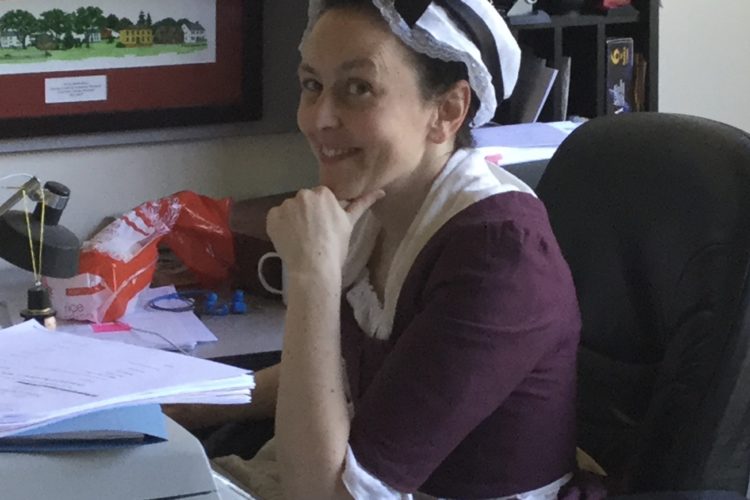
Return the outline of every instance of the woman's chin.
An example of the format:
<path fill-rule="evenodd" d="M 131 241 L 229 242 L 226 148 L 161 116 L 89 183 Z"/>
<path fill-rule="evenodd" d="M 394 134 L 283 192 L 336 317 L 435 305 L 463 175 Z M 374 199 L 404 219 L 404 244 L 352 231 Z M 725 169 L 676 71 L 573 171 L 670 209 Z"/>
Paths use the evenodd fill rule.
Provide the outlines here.
<path fill-rule="evenodd" d="M 339 183 L 322 181 L 321 185 L 327 187 L 334 195 L 338 200 L 344 201 L 348 201 L 356 198 L 362 194 L 360 191 L 352 186 L 343 185 Z"/>

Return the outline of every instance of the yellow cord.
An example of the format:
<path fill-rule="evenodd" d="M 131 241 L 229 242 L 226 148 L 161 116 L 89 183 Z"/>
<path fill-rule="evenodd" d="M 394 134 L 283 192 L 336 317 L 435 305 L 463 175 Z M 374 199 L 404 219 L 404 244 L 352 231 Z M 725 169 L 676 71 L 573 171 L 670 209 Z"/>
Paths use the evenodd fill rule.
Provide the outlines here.
<path fill-rule="evenodd" d="M 41 284 L 42 260 L 42 254 L 44 235 L 44 225 L 46 212 L 45 197 L 43 188 L 41 191 L 41 201 L 42 205 L 41 212 L 41 218 L 39 242 L 39 252 L 38 265 L 37 262 L 33 242 L 30 215 L 26 200 L 27 196 L 25 190 L 22 190 L 25 216 L 32 266 L 32 270 L 36 284 Z"/>
<path fill-rule="evenodd" d="M 24 211 L 26 222 L 27 233 L 29 242 L 29 246 L 31 255 L 32 269 L 34 276 L 35 281 L 38 280 L 37 276 L 38 276 L 37 272 L 35 255 L 31 230 L 31 225 L 28 206 L 27 207 L 26 195 L 26 191 L 22 189 L 23 199 Z"/>
<path fill-rule="evenodd" d="M 43 251 L 45 220 L 46 213 L 45 192 L 44 188 L 40 188 L 41 196 L 41 215 L 39 237 L 39 262 L 38 260 L 39 273 L 38 284 L 41 284 L 42 262 L 42 257 Z"/>

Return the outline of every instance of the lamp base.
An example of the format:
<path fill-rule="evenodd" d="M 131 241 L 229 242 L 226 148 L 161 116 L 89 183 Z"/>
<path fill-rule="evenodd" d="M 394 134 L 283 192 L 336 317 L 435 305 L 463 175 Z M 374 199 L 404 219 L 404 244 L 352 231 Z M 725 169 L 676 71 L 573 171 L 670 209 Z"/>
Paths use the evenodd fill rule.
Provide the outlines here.
<path fill-rule="evenodd" d="M 27 292 L 28 302 L 28 307 L 19 313 L 25 320 L 34 319 L 44 326 L 50 329 L 56 329 L 55 309 L 51 307 L 51 303 L 48 289 L 40 284 L 30 287 Z"/>

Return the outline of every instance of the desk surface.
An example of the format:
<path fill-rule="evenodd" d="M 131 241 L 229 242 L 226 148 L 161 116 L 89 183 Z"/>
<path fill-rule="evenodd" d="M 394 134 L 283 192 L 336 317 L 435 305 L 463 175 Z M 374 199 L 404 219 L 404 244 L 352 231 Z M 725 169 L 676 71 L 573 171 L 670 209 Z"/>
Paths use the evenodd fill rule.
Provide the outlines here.
<path fill-rule="evenodd" d="M 280 300 L 267 299 L 251 296 L 248 300 L 248 313 L 244 315 L 231 315 L 220 317 L 213 316 L 203 318 L 206 325 L 217 337 L 219 341 L 198 344 L 192 354 L 201 358 L 219 358 L 277 351 L 281 351 L 285 309 Z M 10 319 L 14 324 L 22 321 L 19 312 L 26 307 L 26 289 L 33 284 L 32 273 L 13 268 L 0 270 L 0 301 L 6 303 Z M 0 311 L 0 321 L 2 321 L 2 311 Z"/>
<path fill-rule="evenodd" d="M 205 324 L 217 337 L 220 341 L 199 344 L 194 351 L 194 355 L 203 358 L 214 358 L 277 351 L 281 350 L 284 325 L 285 308 L 280 300 L 273 300 L 254 297 L 250 297 L 248 301 L 249 307 L 248 313 L 244 315 L 232 315 L 221 317 L 214 316 L 203 318 Z"/>

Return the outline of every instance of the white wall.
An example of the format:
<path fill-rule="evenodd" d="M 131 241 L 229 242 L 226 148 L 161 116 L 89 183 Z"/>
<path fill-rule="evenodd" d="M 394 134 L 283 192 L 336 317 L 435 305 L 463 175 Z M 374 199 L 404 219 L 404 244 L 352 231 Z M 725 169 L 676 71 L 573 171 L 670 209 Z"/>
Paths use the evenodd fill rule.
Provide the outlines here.
<path fill-rule="evenodd" d="M 82 238 L 86 238 L 104 217 L 121 214 L 144 201 L 187 189 L 215 197 L 229 196 L 239 199 L 276 193 L 313 185 L 317 177 L 315 163 L 302 136 L 296 133 L 219 139 L 207 141 L 144 145 L 0 155 L 0 177 L 13 173 L 30 173 L 38 176 L 41 181 L 56 180 L 71 188 L 71 198 L 60 222 Z M 0 192 L 0 204 L 9 196 L 11 192 L 2 188 Z M 0 261 L 0 269 L 8 267 L 7 263 Z M 1 182 L 2 187 L 13 182 Z"/>
<path fill-rule="evenodd" d="M 144 201 L 187 188 L 212 196 L 232 196 L 236 198 L 265 195 L 312 185 L 316 177 L 314 162 L 300 134 L 281 134 L 219 139 L 178 143 L 109 147 L 36 153 L 0 155 L 0 177 L 10 173 L 25 172 L 36 174 L 42 181 L 55 180 L 68 185 L 72 191 L 71 201 L 61 221 L 80 237 L 86 237 L 103 217 L 121 213 Z M 750 38 L 748 34 L 750 18 L 750 0 L 663 0 L 660 27 L 660 109 L 664 111 L 690 113 L 720 120 L 750 131 L 750 100 L 746 94 L 750 86 Z M 0 189 L 0 203 L 11 193 Z"/>
<path fill-rule="evenodd" d="M 86 238 L 104 217 L 120 214 L 145 201 L 186 189 L 216 197 L 230 196 L 239 199 L 293 190 L 314 184 L 317 177 L 315 163 L 301 134 L 288 132 L 296 130 L 296 102 L 299 94 L 296 72 L 298 61 L 297 45 L 306 22 L 306 3 L 295 0 L 275 0 L 263 6 L 263 58 L 266 64 L 263 68 L 263 119 L 246 125 L 254 134 L 229 138 L 140 145 L 96 147 L 21 154 L 0 153 L 0 178 L 8 174 L 21 172 L 35 174 L 43 181 L 53 180 L 61 182 L 71 188 L 71 200 L 60 222 L 82 238 Z M 17 150 L 4 139 L 0 137 L 0 150 Z M 0 204 L 12 193 L 0 188 Z M 96 137 L 92 142 L 105 143 L 110 139 L 105 135 Z M 173 139 L 180 134 L 161 133 Z M 10 266 L 0 259 L 0 268 Z"/>
<path fill-rule="evenodd" d="M 659 89 L 659 111 L 676 112 L 698 115 L 725 122 L 750 132 L 750 53 L 750 0 L 662 0 L 663 7 L 660 12 Z"/>

